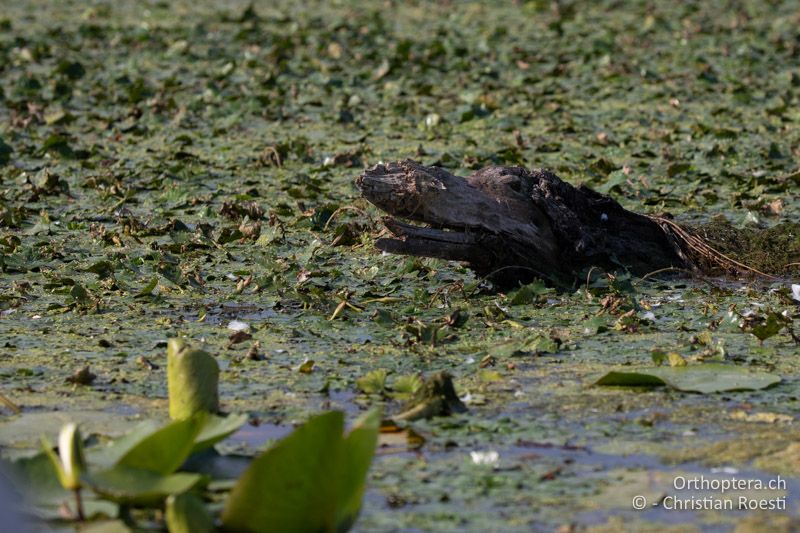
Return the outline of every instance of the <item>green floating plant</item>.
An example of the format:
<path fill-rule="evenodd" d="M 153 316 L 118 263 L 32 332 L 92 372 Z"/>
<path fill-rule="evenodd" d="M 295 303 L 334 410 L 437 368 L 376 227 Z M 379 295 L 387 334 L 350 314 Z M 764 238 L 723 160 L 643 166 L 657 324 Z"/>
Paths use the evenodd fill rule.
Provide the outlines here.
<path fill-rule="evenodd" d="M 259 532 L 343 532 L 350 528 L 358 516 L 365 487 L 367 474 L 376 446 L 381 418 L 380 410 L 372 410 L 359 420 L 349 434 L 344 436 L 344 414 L 335 410 L 315 417 L 254 460 L 235 485 L 226 503 L 222 516 L 224 527 L 229 530 Z"/>
<path fill-rule="evenodd" d="M 180 340 L 171 340 L 168 347 L 168 370 L 171 423 L 161 426 L 152 421 L 146 421 L 130 433 L 104 447 L 89 448 L 85 458 L 79 430 L 75 424 L 67 424 L 61 431 L 57 456 L 46 439 L 42 439 L 45 452 L 63 488 L 75 492 L 78 518 L 84 520 L 80 495 L 81 488 L 88 487 L 98 496 L 119 506 L 121 517 L 129 507 L 162 507 L 166 501 L 165 519 L 170 532 L 213 531 L 213 520 L 197 494 L 208 481 L 200 474 L 178 471 L 192 454 L 212 446 L 238 429 L 247 419 L 246 415 L 217 416 L 210 413 L 218 408 L 217 382 L 219 370 L 215 360 L 205 352 L 188 348 Z M 350 528 L 358 516 L 365 487 L 367 473 L 375 451 L 381 418 L 380 410 L 373 410 L 358 420 L 348 434 L 344 435 L 344 413 L 333 411 L 315 417 L 253 461 L 234 487 L 221 514 L 225 529 L 241 531 L 320 531 L 341 532 Z"/>
<path fill-rule="evenodd" d="M 210 533 L 215 531 L 213 520 L 207 509 L 200 498 L 190 492 L 177 495 L 173 495 L 167 498 L 165 519 L 169 533 Z"/>
<path fill-rule="evenodd" d="M 730 364 L 716 363 L 699 364 L 616 370 L 607 373 L 595 381 L 595 385 L 605 386 L 648 387 L 668 386 L 679 391 L 707 394 L 732 391 L 764 389 L 781 382 L 781 377 L 776 375 Z"/>
<path fill-rule="evenodd" d="M 372 410 L 357 421 L 350 433 L 344 434 L 344 413 L 335 411 L 314 417 L 256 459 L 239 479 L 228 498 L 222 513 L 222 522 L 226 530 L 262 532 L 266 531 L 297 532 L 307 531 L 344 532 L 354 524 L 360 510 L 368 472 L 376 447 L 381 418 L 380 410 Z M 174 421 L 162 427 L 149 420 L 108 446 L 89 448 L 84 452 L 79 430 L 75 424 L 67 424 L 60 432 L 58 454 L 43 437 L 44 452 L 37 456 L 55 471 L 60 485 L 75 494 L 78 519 L 84 519 L 81 497 L 81 489 L 90 489 L 97 497 L 117 505 L 121 516 L 126 516 L 127 508 L 160 508 L 166 504 L 165 520 L 170 532 L 213 531 L 213 519 L 199 495 L 208 481 L 204 475 L 178 471 L 189 456 L 227 437 L 247 419 L 242 414 L 222 418 L 202 412 L 190 418 Z M 42 486 L 52 474 L 42 477 L 34 466 L 25 463 L 14 469 L 21 481 Z"/>
<path fill-rule="evenodd" d="M 152 507 L 160 506 L 168 496 L 181 494 L 204 484 L 205 478 L 197 474 L 177 472 L 191 454 L 207 449 L 236 431 L 247 419 L 246 415 L 231 415 L 225 418 L 201 412 L 190 418 L 160 426 L 154 421 L 146 421 L 128 434 L 116 440 L 108 446 L 88 448 L 84 454 L 79 430 L 75 424 L 68 424 L 60 431 L 58 453 L 53 452 L 53 446 L 43 437 L 43 447 L 61 486 L 75 494 L 78 518 L 82 517 L 81 489 L 89 488 L 101 498 L 123 506 Z M 19 468 L 20 474 L 26 479 L 25 469 Z"/>
<path fill-rule="evenodd" d="M 107 448 L 100 451 L 96 458 L 98 463 L 106 463 L 109 467 L 85 476 L 87 484 L 101 497 L 124 506 L 152 507 L 161 505 L 169 495 L 183 493 L 201 484 L 204 480 L 202 476 L 190 473 L 175 473 L 193 451 L 196 440 L 205 426 L 207 418 L 206 413 L 200 413 L 191 418 L 173 422 L 154 431 L 150 429 L 133 433 L 120 439 Z"/>

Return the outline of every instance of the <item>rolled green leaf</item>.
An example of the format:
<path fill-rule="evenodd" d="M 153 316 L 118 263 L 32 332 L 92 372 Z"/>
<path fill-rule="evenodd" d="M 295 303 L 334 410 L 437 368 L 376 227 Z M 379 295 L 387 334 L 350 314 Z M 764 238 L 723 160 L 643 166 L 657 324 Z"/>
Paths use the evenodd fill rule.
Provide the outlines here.
<path fill-rule="evenodd" d="M 168 343 L 167 355 L 168 359 L 167 367 L 170 417 L 175 420 L 186 419 L 201 411 L 216 413 L 219 409 L 218 383 L 219 377 L 219 368 L 215 359 L 205 351 L 188 347 L 179 339 L 171 339 Z"/>

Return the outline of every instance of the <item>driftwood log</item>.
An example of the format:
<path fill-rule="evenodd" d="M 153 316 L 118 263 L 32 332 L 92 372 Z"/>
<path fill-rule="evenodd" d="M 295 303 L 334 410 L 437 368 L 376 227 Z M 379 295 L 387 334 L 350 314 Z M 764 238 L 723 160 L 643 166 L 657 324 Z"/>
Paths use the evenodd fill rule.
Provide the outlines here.
<path fill-rule="evenodd" d="M 492 166 L 480 170 L 465 178 L 454 175 L 441 168 L 424 166 L 410 160 L 378 165 L 357 177 L 357 184 L 366 199 L 390 215 L 383 220 L 393 237 L 378 239 L 376 247 L 390 253 L 465 261 L 478 275 L 487 277 L 495 283 L 507 286 L 539 277 L 560 285 L 572 283 L 593 266 L 613 271 L 622 268 L 640 276 L 665 269 L 693 269 L 699 256 L 720 266 L 744 270 L 753 270 L 717 252 L 667 218 L 642 215 L 626 210 L 617 202 L 584 186 L 574 187 L 547 170 Z M 421 223 L 426 226 L 413 225 L 403 220 Z"/>

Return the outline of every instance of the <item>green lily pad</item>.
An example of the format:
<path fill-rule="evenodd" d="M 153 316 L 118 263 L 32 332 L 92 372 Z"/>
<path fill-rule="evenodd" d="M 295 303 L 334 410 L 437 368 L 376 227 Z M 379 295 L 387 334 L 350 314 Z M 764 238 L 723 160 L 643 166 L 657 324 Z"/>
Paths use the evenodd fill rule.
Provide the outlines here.
<path fill-rule="evenodd" d="M 106 446 L 95 446 L 87 449 L 86 452 L 89 463 L 94 466 L 102 468 L 109 468 L 118 463 L 121 458 L 143 440 L 158 430 L 160 426 L 158 421 L 150 419 L 137 424 L 132 430 L 119 438 L 114 440 Z"/>
<path fill-rule="evenodd" d="M 166 476 L 151 471 L 123 466 L 118 466 L 111 469 L 96 473 L 86 477 L 86 482 L 95 492 L 105 498 L 121 505 L 151 507 L 160 505 L 168 496 L 183 493 L 199 485 L 205 479 L 202 475 L 187 473 L 179 473 Z"/>
<path fill-rule="evenodd" d="M 21 494 L 27 501 L 41 505 L 57 505 L 70 497 L 70 493 L 63 488 L 54 472 L 50 459 L 43 451 L 31 457 L 21 458 L 14 461 L 0 461 L 0 467 L 10 478 L 19 489 Z"/>
<path fill-rule="evenodd" d="M 783 316 L 777 313 L 771 312 L 767 316 L 763 322 L 753 327 L 751 333 L 758 338 L 762 342 L 767 339 L 778 334 L 786 326 L 792 322 Z"/>
<path fill-rule="evenodd" d="M 196 416 L 192 418 L 171 423 L 146 437 L 131 448 L 116 462 L 117 466 L 146 470 L 164 475 L 172 473 L 180 467 L 195 447 L 195 439 L 200 433 L 205 423 L 205 416 Z"/>
<path fill-rule="evenodd" d="M 165 515 L 168 531 L 171 533 L 209 533 L 215 530 L 212 518 L 202 501 L 198 497 L 191 493 L 183 493 L 183 494 L 168 496 L 166 504 L 166 511 Z"/>
<path fill-rule="evenodd" d="M 41 520 L 63 520 L 64 503 L 73 501 L 74 495 L 63 488 L 53 470 L 52 464 L 46 453 L 42 452 L 31 457 L 20 458 L 14 461 L 0 461 L 0 469 L 10 482 L 14 488 L 26 503 L 36 506 L 36 517 Z M 84 490 L 83 505 L 86 517 L 105 516 L 116 516 L 118 512 L 118 506 L 112 502 L 96 499 Z"/>
<path fill-rule="evenodd" d="M 239 429 L 248 419 L 248 415 L 244 414 L 231 414 L 225 417 L 214 415 L 208 415 L 204 424 L 198 435 L 195 437 L 194 446 L 191 453 L 196 453 L 212 446 L 221 441 Z"/>
<path fill-rule="evenodd" d="M 356 426 L 344 440 L 343 457 L 337 477 L 339 488 L 340 500 L 336 515 L 337 531 L 343 531 L 349 529 L 355 522 L 359 513 L 363 496 L 366 486 L 366 478 L 375 451 L 381 420 L 381 412 L 373 409 L 356 422 Z"/>
<path fill-rule="evenodd" d="M 546 295 L 552 291 L 546 287 L 542 281 L 538 280 L 521 287 L 511 296 L 510 305 L 514 306 L 519 305 L 526 305 L 536 303 L 546 299 Z"/>
<path fill-rule="evenodd" d="M 375 449 L 381 414 L 376 411 L 371 412 L 346 438 L 342 438 L 344 423 L 344 413 L 333 411 L 313 418 L 256 459 L 235 485 L 226 503 L 222 518 L 225 527 L 233 530 L 302 532 L 307 531 L 346 531 L 354 521 L 359 510 L 364 489 L 366 474 Z"/>
<path fill-rule="evenodd" d="M 610 386 L 647 387 L 668 386 L 680 391 L 707 394 L 719 392 L 763 389 L 781 382 L 780 376 L 732 365 L 716 363 L 703 364 L 671 367 L 659 367 L 643 368 L 633 371 L 613 371 L 606 374 L 596 381 L 594 385 Z"/>
<path fill-rule="evenodd" d="M 165 426 L 161 427 L 157 421 L 149 420 L 138 425 L 134 430 L 104 447 L 94 447 L 87 450 L 88 462 L 95 467 L 110 468 L 119 465 L 148 470 L 162 474 L 168 474 L 175 471 L 195 449 L 202 449 L 207 441 L 212 441 L 210 445 L 228 435 L 222 431 L 228 429 L 212 421 L 204 437 L 203 435 L 207 427 L 206 416 L 202 414 L 190 419 L 173 422 Z"/>
<path fill-rule="evenodd" d="M 19 447 L 26 445 L 36 447 L 40 437 L 44 434 L 55 438 L 63 425 L 72 422 L 78 423 L 85 435 L 96 433 L 111 436 L 121 435 L 130 428 L 132 424 L 129 418 L 112 413 L 87 409 L 82 411 L 76 410 L 70 410 L 50 412 L 26 412 L 0 424 L 0 445 Z"/>
<path fill-rule="evenodd" d="M 608 322 L 606 318 L 602 316 L 595 316 L 583 322 L 582 326 L 584 334 L 589 335 L 594 335 L 608 331 Z"/>
<path fill-rule="evenodd" d="M 151 295 L 153 291 L 154 291 L 158 284 L 158 277 L 154 276 L 139 292 L 134 295 L 134 298 L 139 298 Z"/>
<path fill-rule="evenodd" d="M 103 447 L 94 447 L 87 450 L 88 461 L 96 467 L 107 468 L 120 464 L 166 473 L 170 473 L 179 467 L 189 455 L 211 447 L 239 429 L 247 420 L 247 414 L 232 414 L 226 417 L 202 414 L 195 418 L 174 422 L 162 427 L 154 420 L 147 420 L 135 427 L 131 432 Z"/>

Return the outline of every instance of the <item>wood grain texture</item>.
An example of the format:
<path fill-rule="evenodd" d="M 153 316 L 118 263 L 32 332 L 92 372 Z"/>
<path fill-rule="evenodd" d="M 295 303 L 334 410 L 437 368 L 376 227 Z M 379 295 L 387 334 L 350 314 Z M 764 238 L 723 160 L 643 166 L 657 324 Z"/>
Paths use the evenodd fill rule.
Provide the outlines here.
<path fill-rule="evenodd" d="M 441 168 L 424 166 L 410 160 L 374 166 L 356 179 L 363 197 L 390 215 L 383 221 L 394 237 L 376 241 L 377 248 L 393 253 L 464 261 L 480 275 L 491 277 L 495 283 L 512 284 L 541 276 L 556 283 L 568 283 L 592 266 L 608 269 L 625 268 L 638 275 L 669 267 L 686 268 L 691 265 L 668 228 L 655 219 L 626 210 L 613 199 L 582 186 L 576 188 L 547 170 L 496 166 L 486 167 L 467 177 L 456 176 Z M 397 219 L 423 223 L 425 227 L 408 224 Z"/>

